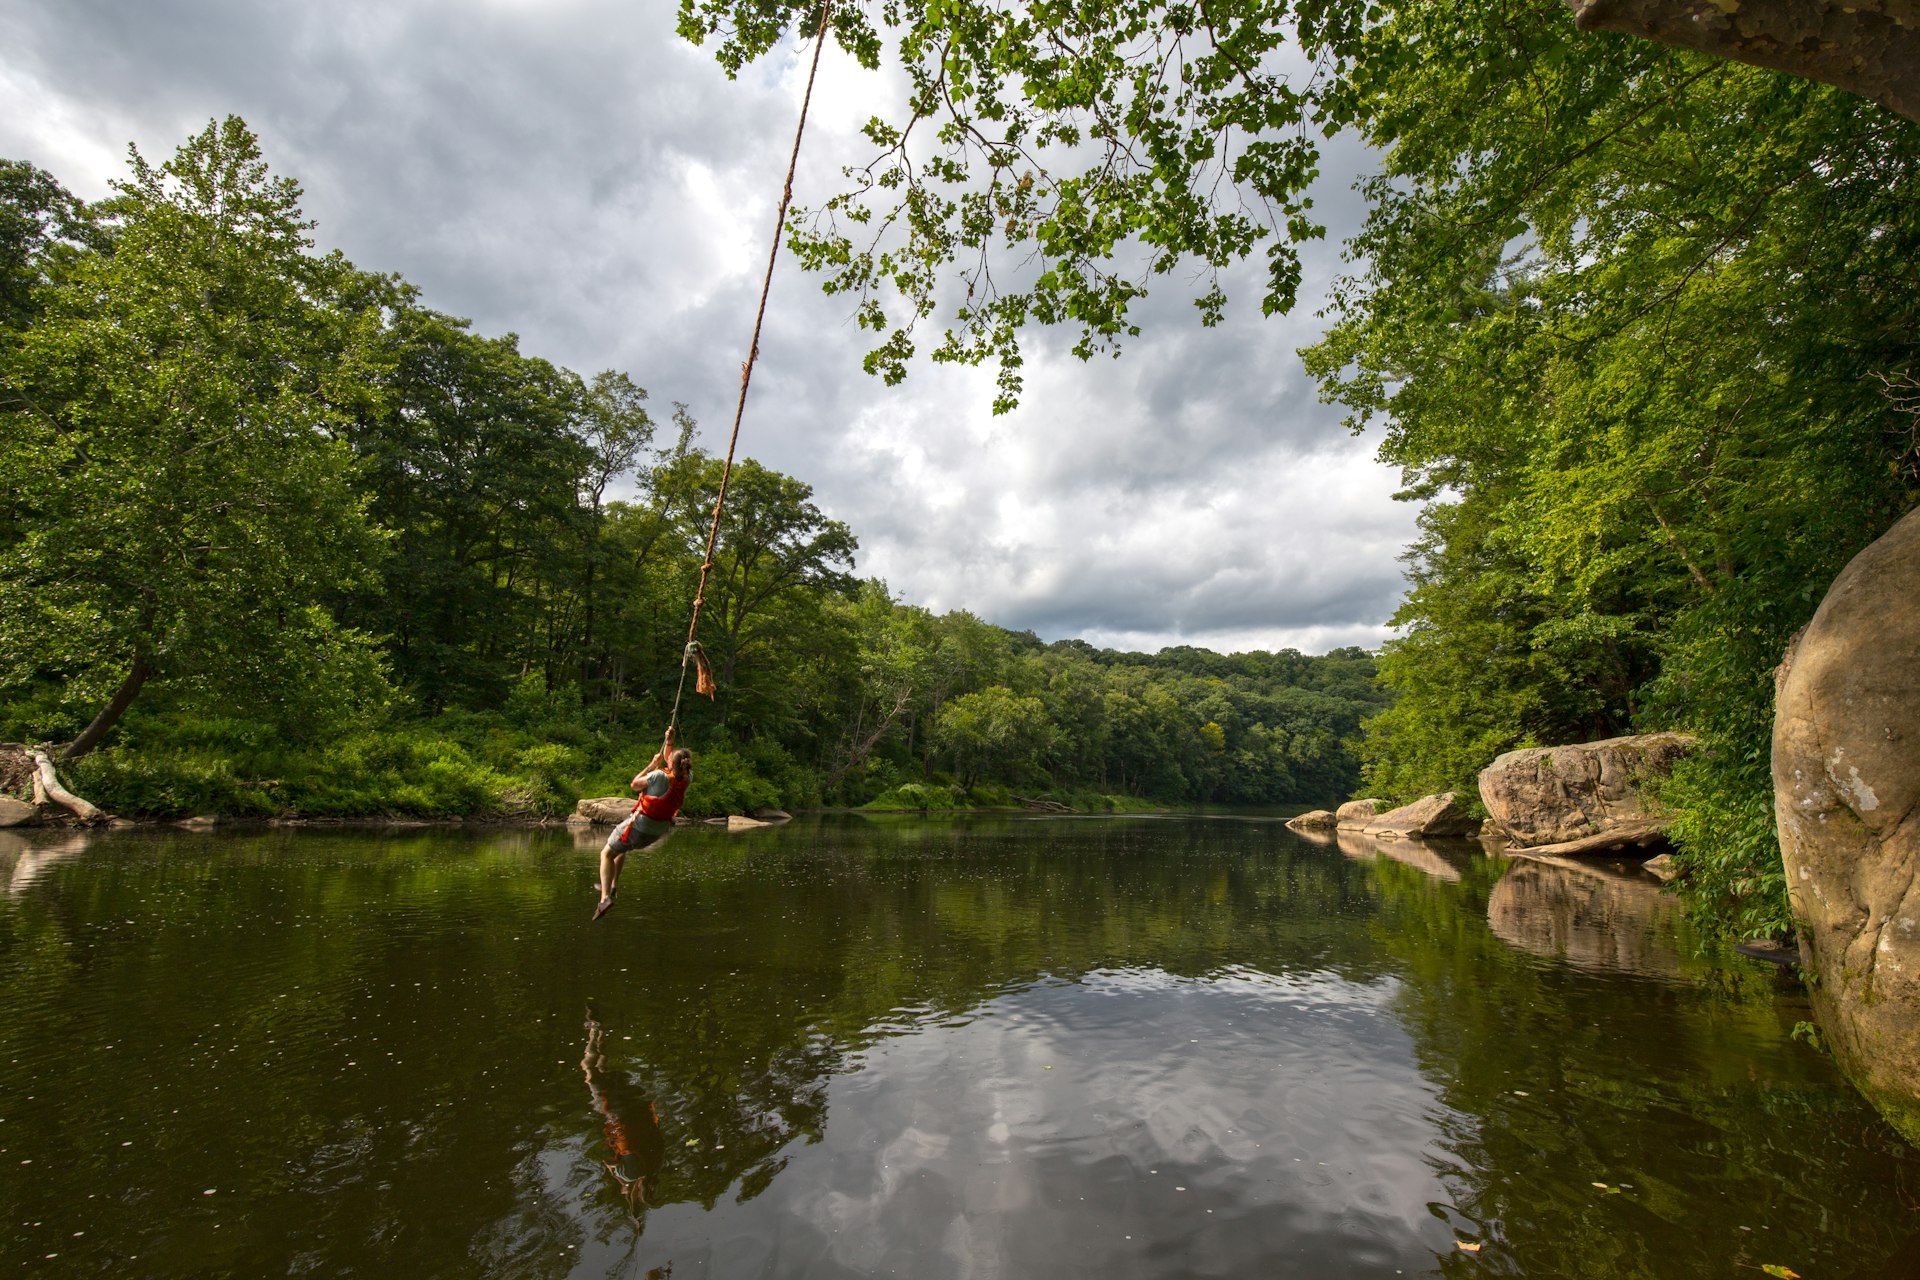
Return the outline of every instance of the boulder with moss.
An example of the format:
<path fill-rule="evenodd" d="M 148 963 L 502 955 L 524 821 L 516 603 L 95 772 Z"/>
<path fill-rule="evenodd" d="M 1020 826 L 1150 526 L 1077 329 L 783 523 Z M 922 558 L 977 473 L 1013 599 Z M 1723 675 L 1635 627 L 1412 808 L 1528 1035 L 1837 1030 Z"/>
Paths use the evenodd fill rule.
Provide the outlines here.
<path fill-rule="evenodd" d="M 1491 823 L 1517 849 L 1582 842 L 1581 852 L 1602 852 L 1630 846 L 1645 847 L 1667 821 L 1651 800 L 1652 785 L 1670 773 L 1675 763 L 1693 750 L 1696 741 L 1690 735 L 1669 732 L 1628 736 L 1548 748 L 1530 748 L 1504 753 L 1479 775 L 1478 789 Z"/>

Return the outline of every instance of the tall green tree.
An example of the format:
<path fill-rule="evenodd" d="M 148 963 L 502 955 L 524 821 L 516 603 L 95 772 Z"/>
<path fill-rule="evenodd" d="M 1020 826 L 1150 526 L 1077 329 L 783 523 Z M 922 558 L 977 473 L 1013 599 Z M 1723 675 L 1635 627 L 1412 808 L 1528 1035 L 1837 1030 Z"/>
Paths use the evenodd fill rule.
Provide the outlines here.
<path fill-rule="evenodd" d="M 1000 685 L 954 699 L 941 709 L 935 727 L 935 745 L 955 760 L 964 786 L 971 787 L 983 774 L 1019 783 L 1049 745 L 1054 733 L 1040 698 L 1020 695 Z"/>
<path fill-rule="evenodd" d="M 83 249 L 104 247 L 106 237 L 91 210 L 51 175 L 28 162 L 0 159 L 0 332 L 24 328 L 40 311 L 39 291 L 51 281 L 61 262 Z"/>
<path fill-rule="evenodd" d="M 76 757 L 96 745 L 152 678 L 214 703 L 253 707 L 294 728 L 383 695 L 384 683 L 369 637 L 338 624 L 324 602 L 362 578 L 381 550 L 341 427 L 373 375 L 368 319 L 338 305 L 352 271 L 337 255 L 315 255 L 291 179 L 272 177 L 246 124 L 232 116 L 195 136 L 158 167 L 133 150 L 130 174 L 107 209 L 113 251 L 82 253 L 30 295 L 39 315 L 5 359 L 7 424 L 0 436 L 0 488 L 9 493 L 23 537 L 0 552 L 0 683 L 60 690 L 43 730 L 57 732 L 66 716 L 90 705 L 92 718 L 66 751 Z"/>
<path fill-rule="evenodd" d="M 353 421 L 350 439 L 362 465 L 373 518 L 396 534 L 391 554 L 381 561 L 379 589 L 356 597 L 352 615 L 360 625 L 388 637 L 396 676 L 426 708 L 496 704 L 515 677 L 536 665 L 551 684 L 574 673 L 556 670 L 555 608 L 577 608 L 577 597 L 552 598 L 581 542 L 579 507 L 583 483 L 596 462 L 592 449 L 576 429 L 585 389 L 577 375 L 520 351 L 516 335 L 488 338 L 472 333 L 469 322 L 419 306 L 410 287 L 399 284 L 390 298 L 379 338 L 381 394 Z"/>
<path fill-rule="evenodd" d="M 1369 769 L 1389 794 L 1467 783 L 1497 750 L 1645 726 L 1698 730 L 1704 747 L 1673 781 L 1682 863 L 1697 908 L 1722 927 L 1747 933 L 1788 927 L 1767 775 L 1774 666 L 1841 566 L 1918 498 L 1909 435 L 1884 389 L 1920 362 L 1920 127 L 1824 86 L 1628 41 L 1584 46 L 1554 5 L 1507 4 L 1504 42 L 1473 41 L 1457 15 L 1410 6 L 1368 33 L 1380 51 L 1364 117 L 1388 164 L 1369 189 L 1373 210 L 1354 250 L 1366 267 L 1336 294 L 1337 324 L 1308 356 L 1328 395 L 1387 425 L 1382 457 L 1403 467 L 1410 493 L 1431 503 L 1413 556 L 1414 584 L 1382 669 L 1404 698 L 1374 725 Z"/>
<path fill-rule="evenodd" d="M 712 656 L 728 714 L 743 701 L 763 708 L 779 698 L 781 651 L 797 642 L 796 630 L 810 630 L 823 622 L 814 613 L 819 592 L 850 592 L 857 539 L 846 525 L 825 515 L 812 500 L 812 486 L 745 458 L 733 467 L 714 547 L 714 566 L 706 586 L 703 639 Z M 720 488 L 723 463 L 698 454 L 686 460 L 700 501 L 684 510 L 686 542 L 705 553 L 709 515 Z"/>
<path fill-rule="evenodd" d="M 584 543 L 581 576 L 581 677 L 584 682 L 604 674 L 604 661 L 596 628 L 599 614 L 597 590 L 604 576 L 601 534 L 606 490 L 615 480 L 634 471 L 652 443 L 656 425 L 644 406 L 649 394 L 622 372 L 606 369 L 595 376 L 580 405 L 580 434 L 587 448 L 588 465 L 580 487 L 585 517 L 581 522 Z"/>

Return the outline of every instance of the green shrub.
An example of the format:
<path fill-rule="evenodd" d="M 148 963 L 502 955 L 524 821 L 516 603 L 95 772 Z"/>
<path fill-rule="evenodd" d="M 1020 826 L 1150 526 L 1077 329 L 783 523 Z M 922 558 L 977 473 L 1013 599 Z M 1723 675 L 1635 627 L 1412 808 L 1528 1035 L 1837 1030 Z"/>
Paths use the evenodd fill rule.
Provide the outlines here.
<path fill-rule="evenodd" d="M 702 817 L 744 813 L 751 809 L 781 807 L 783 797 L 775 785 L 755 772 L 750 762 L 736 751 L 726 747 L 715 747 L 695 752 L 693 776 L 682 810 L 689 816 Z"/>
<path fill-rule="evenodd" d="M 1012 791 L 1008 787 L 993 783 L 982 782 L 976 785 L 969 794 L 969 801 L 977 807 L 990 808 L 1010 808 L 1016 805 Z"/>
<path fill-rule="evenodd" d="M 937 783 L 906 783 L 883 793 L 862 807 L 875 811 L 948 810 L 965 809 L 971 807 L 964 793 L 956 786 Z"/>
<path fill-rule="evenodd" d="M 160 817 L 183 817 L 197 815 L 244 816 L 272 816 L 278 809 L 266 786 L 236 776 L 231 761 L 214 756 L 148 755 L 122 749 L 100 751 L 61 768 L 72 789 L 115 814 Z"/>

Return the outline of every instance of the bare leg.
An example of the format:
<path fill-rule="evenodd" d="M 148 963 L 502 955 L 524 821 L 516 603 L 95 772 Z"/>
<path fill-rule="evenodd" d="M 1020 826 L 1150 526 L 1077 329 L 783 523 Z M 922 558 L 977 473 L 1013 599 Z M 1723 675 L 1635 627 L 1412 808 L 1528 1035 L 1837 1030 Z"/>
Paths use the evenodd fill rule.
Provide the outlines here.
<path fill-rule="evenodd" d="M 616 854 L 612 850 L 612 840 L 602 847 L 599 885 L 600 897 L 592 916 L 592 920 L 598 920 L 611 908 L 618 883 L 619 875 L 625 859 L 624 851 Z"/>
<path fill-rule="evenodd" d="M 624 852 L 615 855 L 609 848 L 603 847 L 600 862 L 599 888 L 602 898 L 611 896 L 617 888 L 619 878 L 626 856 Z"/>

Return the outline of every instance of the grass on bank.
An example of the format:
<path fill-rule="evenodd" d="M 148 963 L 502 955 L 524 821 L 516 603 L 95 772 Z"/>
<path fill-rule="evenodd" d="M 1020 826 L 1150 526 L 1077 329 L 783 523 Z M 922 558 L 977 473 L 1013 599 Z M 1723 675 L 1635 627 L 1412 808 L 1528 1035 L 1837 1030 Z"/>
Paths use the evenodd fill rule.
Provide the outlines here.
<path fill-rule="evenodd" d="M 303 740 L 256 721 L 194 714 L 160 702 L 131 711 L 104 748 L 61 769 L 70 786 L 111 813 L 143 818 L 519 819 L 564 818 L 582 797 L 630 794 L 630 779 L 657 747 L 659 729 L 651 709 L 631 706 L 584 710 L 570 689 L 548 691 L 537 677 L 524 681 L 498 712 L 445 711 L 429 716 L 400 717 L 315 740 Z M 1042 776 L 1019 790 L 988 781 L 966 789 L 946 773 L 924 780 L 902 780 L 895 767 L 880 762 L 848 773 L 833 795 L 822 794 L 823 777 L 774 743 L 709 741 L 695 746 L 695 780 L 682 811 L 692 818 L 719 816 L 764 808 L 803 808 L 845 804 L 877 812 L 1018 809 L 1035 799 L 1090 813 L 1153 811 L 1157 806 L 1136 798 L 1050 789 Z"/>

